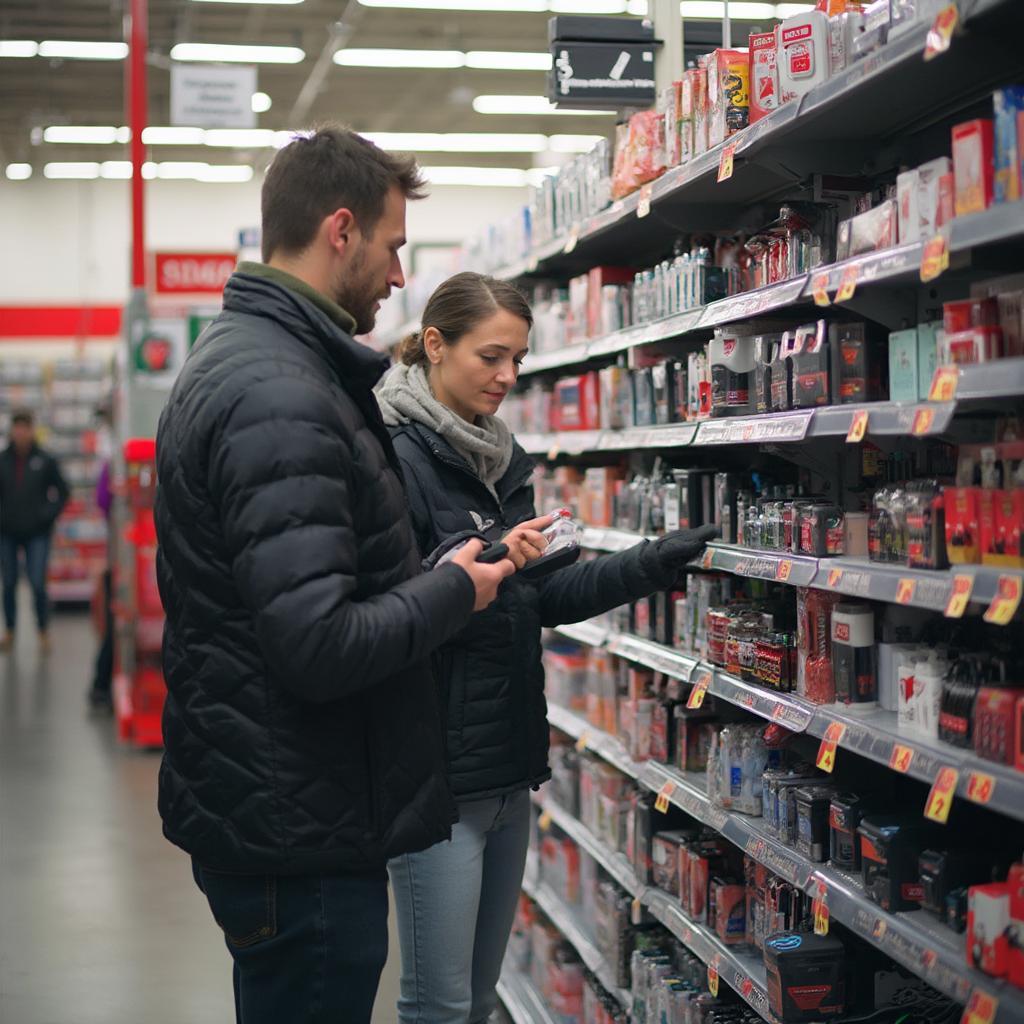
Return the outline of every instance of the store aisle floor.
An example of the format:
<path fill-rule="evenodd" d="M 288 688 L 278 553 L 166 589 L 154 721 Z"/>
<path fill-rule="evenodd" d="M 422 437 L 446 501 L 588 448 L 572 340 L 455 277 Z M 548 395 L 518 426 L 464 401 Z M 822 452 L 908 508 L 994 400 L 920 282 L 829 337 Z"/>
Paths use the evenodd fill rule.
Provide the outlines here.
<path fill-rule="evenodd" d="M 163 839 L 155 806 L 158 753 L 133 751 L 118 744 L 110 717 L 90 717 L 84 701 L 96 642 L 87 615 L 62 614 L 54 622 L 52 655 L 41 658 L 31 629 L 24 629 L 14 654 L 0 657 L 0 1023 L 20 1024 L 230 1024 L 233 1020 L 229 958 L 203 899 L 193 883 L 187 857 Z M 397 941 L 392 929 L 391 956 L 379 992 L 374 1024 L 394 1022 L 397 991 Z M 23 594 L 22 609 L 28 611 L 28 594 Z"/>

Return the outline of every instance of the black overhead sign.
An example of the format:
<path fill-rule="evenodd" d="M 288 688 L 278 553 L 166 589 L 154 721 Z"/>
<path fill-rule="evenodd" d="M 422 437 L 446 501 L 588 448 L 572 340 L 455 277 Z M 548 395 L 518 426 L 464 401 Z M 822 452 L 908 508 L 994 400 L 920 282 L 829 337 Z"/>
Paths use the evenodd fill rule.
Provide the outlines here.
<path fill-rule="evenodd" d="M 553 66 L 548 78 L 548 99 L 555 104 L 577 107 L 599 107 L 648 106 L 655 100 L 654 52 L 661 42 L 654 39 L 652 24 L 647 20 L 619 18 L 557 17 L 549 20 L 549 34 Z"/>

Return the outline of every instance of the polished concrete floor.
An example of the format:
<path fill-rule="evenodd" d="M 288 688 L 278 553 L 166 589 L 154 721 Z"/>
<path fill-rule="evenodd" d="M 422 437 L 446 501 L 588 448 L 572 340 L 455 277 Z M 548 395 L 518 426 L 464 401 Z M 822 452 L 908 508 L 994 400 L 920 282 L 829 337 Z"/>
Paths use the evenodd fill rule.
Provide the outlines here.
<path fill-rule="evenodd" d="M 232 1024 L 230 960 L 200 892 L 194 886 L 186 856 L 163 839 L 155 804 L 158 754 L 133 751 L 117 744 L 111 718 L 89 715 L 85 699 L 96 641 L 86 614 L 58 614 L 53 627 L 53 653 L 41 658 L 31 629 L 23 629 L 14 654 L 0 657 L 0 1024 Z M 397 943 L 392 932 L 391 956 L 381 984 L 373 1024 L 394 1022 L 397 991 Z M 23 613 L 29 612 L 27 593 L 20 602 Z"/>

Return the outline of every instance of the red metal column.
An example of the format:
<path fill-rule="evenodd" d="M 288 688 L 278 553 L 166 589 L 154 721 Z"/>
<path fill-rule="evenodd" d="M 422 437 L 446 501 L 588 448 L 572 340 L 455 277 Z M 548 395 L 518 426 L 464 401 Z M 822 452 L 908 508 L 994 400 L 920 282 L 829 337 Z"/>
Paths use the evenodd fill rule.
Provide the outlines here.
<path fill-rule="evenodd" d="M 133 289 L 144 289 L 146 284 L 146 271 L 144 189 L 142 170 L 145 153 L 142 136 L 148 117 L 147 66 L 146 62 L 148 43 L 147 0 L 130 0 L 129 29 L 129 55 L 126 74 L 127 81 L 128 121 L 131 133 L 130 143 L 132 167 L 131 189 L 132 237 L 131 283 Z"/>

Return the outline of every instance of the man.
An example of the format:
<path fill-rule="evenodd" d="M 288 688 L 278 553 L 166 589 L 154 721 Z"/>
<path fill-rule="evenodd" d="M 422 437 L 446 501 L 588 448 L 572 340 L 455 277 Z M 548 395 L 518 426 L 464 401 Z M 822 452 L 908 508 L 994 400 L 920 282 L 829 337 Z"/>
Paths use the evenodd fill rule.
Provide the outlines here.
<path fill-rule="evenodd" d="M 385 862 L 398 852 L 421 849 L 448 838 L 455 808 L 446 783 L 440 719 L 428 655 L 493 600 L 512 563 L 477 564 L 480 542 L 473 541 L 451 562 L 424 574 L 419 566 L 397 460 L 371 390 L 388 361 L 352 339 L 371 330 L 380 301 L 405 284 L 398 253 L 405 242 L 405 200 L 421 197 L 423 185 L 414 161 L 387 154 L 349 131 L 330 129 L 297 139 L 277 154 L 262 189 L 263 265 L 242 263 L 225 288 L 223 312 L 197 342 L 172 391 L 157 436 L 158 579 L 167 616 L 163 664 L 168 689 L 158 799 L 166 836 L 192 855 L 193 871 L 233 956 L 236 1014 L 239 1024 L 368 1022 L 387 948 Z"/>
<path fill-rule="evenodd" d="M 19 553 L 24 552 L 25 568 L 33 594 L 41 650 L 45 653 L 49 650 L 49 604 L 46 589 L 46 580 L 53 527 L 68 499 L 69 491 L 55 459 L 37 444 L 33 413 L 20 409 L 12 415 L 11 444 L 0 456 L 0 566 L 2 570 L 3 596 L 6 631 L 0 643 L 0 651 L 10 651 L 13 647 L 17 616 L 17 588 L 20 573 Z"/>

